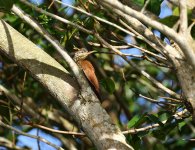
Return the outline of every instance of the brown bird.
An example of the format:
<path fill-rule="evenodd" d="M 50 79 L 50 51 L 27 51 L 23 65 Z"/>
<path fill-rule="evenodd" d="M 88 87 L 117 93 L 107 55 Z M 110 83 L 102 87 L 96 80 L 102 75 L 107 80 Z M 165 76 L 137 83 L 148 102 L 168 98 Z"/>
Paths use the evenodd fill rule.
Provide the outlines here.
<path fill-rule="evenodd" d="M 77 50 L 79 51 L 75 53 L 74 58 L 75 61 L 78 65 L 83 71 L 85 75 L 89 81 L 94 87 L 98 96 L 99 93 L 99 83 L 95 73 L 95 70 L 93 66 L 90 61 L 86 60 L 87 56 L 95 52 L 96 51 L 92 51 L 88 52 L 86 49 L 82 48 L 83 49 Z"/>

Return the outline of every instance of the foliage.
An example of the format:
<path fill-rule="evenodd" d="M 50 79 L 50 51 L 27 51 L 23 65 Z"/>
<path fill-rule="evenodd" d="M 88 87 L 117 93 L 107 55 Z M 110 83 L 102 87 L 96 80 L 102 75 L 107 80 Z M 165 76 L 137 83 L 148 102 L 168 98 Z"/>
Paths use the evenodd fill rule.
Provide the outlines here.
<path fill-rule="evenodd" d="M 122 130 L 146 127 L 152 124 L 159 124 L 159 127 L 153 129 L 126 135 L 127 141 L 136 149 L 182 149 L 186 146 L 189 150 L 194 147 L 194 143 L 188 139 L 195 137 L 192 132 L 194 123 L 188 118 L 175 119 L 172 115 L 186 107 L 181 103 L 176 103 L 169 101 L 163 97 L 175 98 L 158 89 L 147 79 L 134 68 L 127 63 L 125 63 L 123 59 L 111 54 L 106 54 L 111 51 L 100 44 L 97 46 L 98 41 L 95 37 L 79 30 L 70 25 L 64 24 L 44 14 L 39 13 L 20 2 L 15 3 L 35 19 L 53 36 L 58 39 L 68 52 L 71 55 L 75 47 L 79 48 L 84 45 L 88 50 L 93 50 L 106 53 L 99 53 L 95 54 L 89 58 L 94 65 L 101 87 L 102 105 L 106 107 L 107 112 L 112 116 L 114 121 Z M 70 115 L 66 115 L 61 109 L 61 104 L 52 103 L 52 97 L 48 94 L 47 90 L 42 88 L 38 82 L 25 71 L 2 55 L 0 57 L 0 83 L 7 88 L 10 92 L 29 105 L 32 109 L 41 114 L 47 121 L 43 123 L 40 119 L 35 119 L 27 113 L 22 110 L 22 103 L 18 106 L 12 102 L 13 101 L 2 92 L 0 96 L 0 115 L 6 123 L 17 127 L 24 131 L 28 132 L 36 127 L 31 126 L 25 127 L 24 125 L 29 123 L 42 124 L 62 130 L 72 130 L 76 126 Z M 125 33 L 118 29 L 105 23 L 100 22 L 75 10 L 72 14 L 67 13 L 70 8 L 66 7 L 62 8 L 60 4 L 52 5 L 49 7 L 51 1 L 46 1 L 38 7 L 65 18 L 70 21 L 81 25 L 90 30 L 96 31 L 108 42 L 113 46 L 128 45 L 124 39 L 129 37 Z M 6 13 L 3 19 L 7 21 L 12 26 L 48 53 L 59 62 L 68 70 L 70 70 L 65 61 L 59 55 L 51 45 L 33 29 L 15 15 L 10 13 Z M 181 89 L 176 76 L 172 68 L 162 67 L 148 61 L 143 57 L 139 58 L 133 57 L 128 57 L 128 59 L 134 62 L 142 69 L 146 71 L 153 77 L 159 81 L 165 86 L 178 93 L 181 94 Z M 95 15 L 120 25 L 109 12 L 103 10 L 98 6 L 86 1 L 81 4 L 79 0 L 74 3 L 80 6 L 87 11 Z M 85 150 L 94 146 L 80 137 L 68 136 L 64 136 L 61 140 L 64 138 L 72 142 L 77 147 L 83 146 Z M 150 0 L 147 9 L 157 16 L 159 15 L 162 1 Z M 178 18 L 176 7 L 174 9 L 174 14 L 158 21 L 171 27 L 177 22 Z M 158 55 L 160 54 L 151 47 L 140 39 L 133 43 L 134 39 L 132 37 L 127 41 L 149 50 Z M 5 137 L 11 141 L 18 141 L 18 135 L 14 135 L 0 127 L 0 136 Z M 9 11 L 12 5 L 6 2 L 6 6 L 0 7 L 0 10 Z M 143 98 L 140 94 L 159 101 L 161 103 L 152 103 L 145 98 Z M 140 54 L 148 57 L 156 62 L 159 61 L 145 53 L 140 51 Z M 136 5 L 144 7 L 144 1 L 134 1 Z M 54 118 L 64 117 L 67 124 L 63 124 L 59 119 Z M 132 50 L 131 47 L 125 51 L 131 54 Z M 55 137 L 50 131 L 41 130 Z M 161 34 L 161 40 L 168 38 Z M 48 114 L 52 113 L 56 117 L 52 118 Z M 164 119 L 168 121 L 163 123 Z M 67 146 L 62 144 L 65 148 Z M 70 124 L 71 128 L 67 125 Z"/>
<path fill-rule="evenodd" d="M 10 12 L 11 9 L 13 5 L 13 1 L 12 0 L 8 0 L 4 1 L 5 0 L 0 0 L 1 6 L 0 7 L 0 11 L 6 12 Z"/>

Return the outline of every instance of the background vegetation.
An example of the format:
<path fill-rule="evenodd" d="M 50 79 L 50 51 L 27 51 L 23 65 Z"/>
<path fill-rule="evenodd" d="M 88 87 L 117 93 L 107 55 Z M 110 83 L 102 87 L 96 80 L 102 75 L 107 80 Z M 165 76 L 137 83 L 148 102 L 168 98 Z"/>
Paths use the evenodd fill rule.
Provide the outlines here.
<path fill-rule="evenodd" d="M 57 1 L 46 0 L 36 6 L 46 11 L 64 18 L 73 23 L 83 27 L 92 32 L 92 34 L 83 31 L 70 24 L 65 24 L 44 13 L 39 12 L 33 8 L 28 6 L 21 1 L 14 1 L 14 5 L 20 8 L 40 24 L 55 38 L 56 38 L 69 54 L 73 57 L 75 50 L 84 47 L 89 51 L 94 50 L 98 52 L 91 55 L 87 58 L 93 65 L 100 83 L 102 108 L 103 106 L 113 121 L 122 131 L 131 132 L 125 134 L 127 142 L 136 149 L 156 149 L 160 150 L 169 149 L 193 149 L 195 146 L 194 140 L 195 132 L 194 124 L 189 112 L 185 111 L 186 107 L 181 85 L 177 78 L 175 69 L 166 56 L 159 52 L 146 42 L 141 35 L 129 26 L 119 17 L 93 1 L 75 0 L 72 5 L 113 24 L 112 25 L 89 16 L 81 12 L 64 5 Z M 22 131 L 31 134 L 39 135 L 57 145 L 67 149 L 96 149 L 87 137 L 73 134 L 82 132 L 73 119 L 71 115 L 64 111 L 61 104 L 57 103 L 47 90 L 25 70 L 9 59 L 4 55 L 0 55 L 0 115 L 1 119 L 4 123 Z M 71 68 L 50 43 L 45 39 L 33 28 L 13 12 L 9 12 L 9 3 L 7 7 L 3 5 L 4 11 L 1 18 L 46 52 L 61 64 L 72 74 Z M 130 6 L 139 11 L 146 11 L 151 18 L 160 22 L 172 28 L 176 25 L 179 19 L 179 6 L 173 4 L 166 1 L 158 0 L 141 1 L 143 0 L 133 0 Z M 35 140 L 33 145 L 29 145 L 26 137 L 16 133 L 4 126 L 0 126 L 0 149 L 7 149 L 11 148 L 16 149 L 46 149 L 45 145 L 38 140 Z M 172 40 L 164 34 L 153 28 L 148 26 L 149 29 L 162 41 L 170 45 L 173 44 Z M 97 33 L 108 43 L 118 50 L 117 52 L 111 50 L 107 45 L 100 42 L 94 34 Z M 56 133 L 42 127 L 75 132 L 68 134 Z M 188 7 L 188 23 L 193 22 L 194 10 Z M 168 92 L 157 86 L 160 82 L 163 86 L 171 90 L 175 95 Z M 163 9 L 171 11 L 168 17 L 159 18 L 159 15 L 166 15 Z M 174 115 L 182 111 L 187 112 L 186 114 Z M 195 36 L 193 27 L 190 35 Z M 144 70 L 150 77 L 142 73 Z M 37 1 L 32 2 L 37 5 Z M 52 149 L 52 147 L 47 147 L 47 149 Z"/>

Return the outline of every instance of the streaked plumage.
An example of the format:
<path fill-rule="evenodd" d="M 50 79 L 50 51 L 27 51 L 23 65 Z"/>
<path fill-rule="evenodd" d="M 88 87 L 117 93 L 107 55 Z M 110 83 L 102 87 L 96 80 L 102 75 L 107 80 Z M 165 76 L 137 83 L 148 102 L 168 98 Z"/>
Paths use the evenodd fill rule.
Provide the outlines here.
<path fill-rule="evenodd" d="M 82 49 L 75 53 L 74 59 L 75 61 L 78 65 L 83 71 L 85 75 L 90 82 L 94 87 L 97 92 L 98 94 L 99 92 L 99 83 L 95 73 L 95 70 L 92 64 L 87 60 L 85 60 L 88 55 L 94 52 L 92 51 L 88 52 L 87 50 L 83 48 L 84 49 Z"/>

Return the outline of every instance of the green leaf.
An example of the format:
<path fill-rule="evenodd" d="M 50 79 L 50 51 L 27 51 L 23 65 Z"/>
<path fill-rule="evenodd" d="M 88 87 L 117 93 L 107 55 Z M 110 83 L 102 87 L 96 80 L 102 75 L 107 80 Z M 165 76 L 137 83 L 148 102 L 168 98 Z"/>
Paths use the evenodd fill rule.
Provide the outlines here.
<path fill-rule="evenodd" d="M 160 120 L 159 118 L 152 114 L 147 114 L 147 116 L 151 122 L 152 121 L 153 123 L 157 123 L 161 126 L 165 126 L 164 125 Z"/>
<path fill-rule="evenodd" d="M 195 26 L 193 26 L 191 31 L 191 35 L 195 40 Z"/>
<path fill-rule="evenodd" d="M 179 16 L 180 12 L 179 14 L 179 8 L 177 6 L 173 11 L 172 15 L 177 16 Z"/>
<path fill-rule="evenodd" d="M 147 130 L 145 131 L 141 131 L 136 134 L 140 137 L 143 137 L 147 135 L 149 135 L 147 134 L 151 131 Z"/>
<path fill-rule="evenodd" d="M 162 130 L 154 130 L 152 133 L 155 138 L 156 136 L 156 138 L 161 140 L 165 140 L 167 134 L 165 134 L 167 133 Z"/>
<path fill-rule="evenodd" d="M 167 134 L 168 136 L 169 132 L 170 132 L 177 126 L 180 121 L 181 120 L 174 120 L 176 119 L 172 116 L 169 118 L 168 119 L 164 125 L 165 126 L 161 126 L 158 130 L 155 130 L 152 132 L 153 136 L 161 140 L 165 140 Z"/>
<path fill-rule="evenodd" d="M 147 9 L 156 14 L 157 15 L 159 15 L 161 10 L 161 3 L 164 1 L 162 0 L 150 0 L 149 5 L 148 3 Z"/>
<path fill-rule="evenodd" d="M 179 17 L 177 16 L 170 16 L 166 17 L 158 21 L 170 27 L 174 27 L 172 26 L 178 21 Z"/>
<path fill-rule="evenodd" d="M 132 0 L 132 4 L 133 3 L 137 5 L 142 7 L 143 5 L 144 7 L 144 1 L 146 0 Z"/>
<path fill-rule="evenodd" d="M 132 139 L 131 139 L 130 143 L 133 147 L 135 150 L 139 150 L 141 145 L 141 141 L 140 137 L 139 137 L 136 135 L 132 135 Z"/>
<path fill-rule="evenodd" d="M 168 133 L 174 129 L 178 124 L 179 123 L 178 120 L 176 120 L 174 121 L 171 117 L 170 121 L 169 123 L 169 118 L 167 121 L 164 127 L 163 126 L 163 131 L 168 134 Z M 171 119 L 172 119 L 172 120 L 171 121 Z"/>
<path fill-rule="evenodd" d="M 161 111 L 157 113 L 159 118 L 162 120 L 166 120 L 171 116 L 173 115 L 171 114 L 167 111 Z"/>
<path fill-rule="evenodd" d="M 13 0 L 0 0 L 0 11 L 5 12 L 9 12 L 11 9 L 14 3 Z"/>
<path fill-rule="evenodd" d="M 178 128 L 181 132 L 182 127 L 186 125 L 186 122 L 184 121 L 180 123 L 179 123 Z"/>
<path fill-rule="evenodd" d="M 138 127 L 142 124 L 146 122 L 148 119 L 146 116 L 146 114 L 143 114 L 140 118 L 136 123 L 134 126 L 134 127 Z"/>
<path fill-rule="evenodd" d="M 111 94 L 115 91 L 115 84 L 113 80 L 109 78 L 105 78 L 107 79 L 103 79 L 101 82 L 102 85 L 105 89 L 107 91 Z"/>
<path fill-rule="evenodd" d="M 2 103 L 0 106 L 0 111 L 1 109 L 0 114 L 0 116 L 3 116 L 4 118 L 5 119 L 9 119 L 6 121 L 10 122 L 8 121 L 10 118 L 9 110 L 8 106 L 5 105 L 5 107 Z"/>
<path fill-rule="evenodd" d="M 140 118 L 140 116 L 136 115 L 128 122 L 128 128 L 130 128 L 134 127 L 134 126 L 136 123 Z"/>
<path fill-rule="evenodd" d="M 159 143 L 154 144 L 154 145 L 153 149 L 156 150 L 167 150 L 167 149 L 163 144 L 159 142 Z"/>

